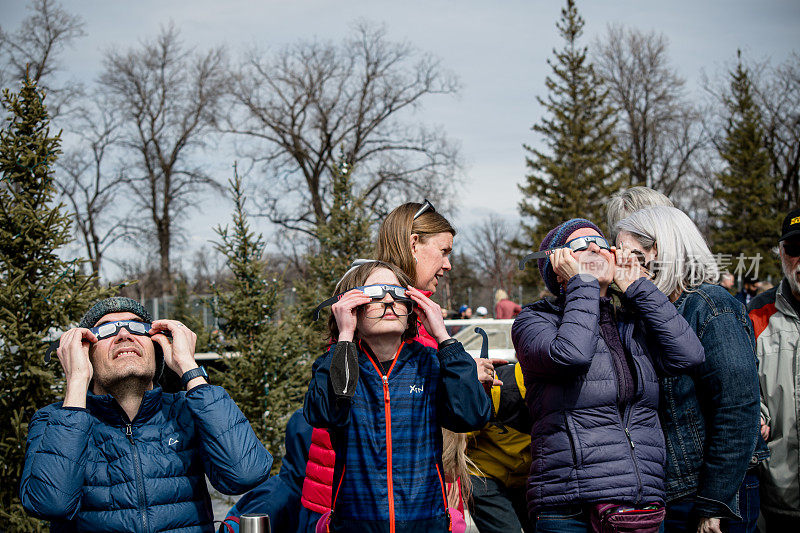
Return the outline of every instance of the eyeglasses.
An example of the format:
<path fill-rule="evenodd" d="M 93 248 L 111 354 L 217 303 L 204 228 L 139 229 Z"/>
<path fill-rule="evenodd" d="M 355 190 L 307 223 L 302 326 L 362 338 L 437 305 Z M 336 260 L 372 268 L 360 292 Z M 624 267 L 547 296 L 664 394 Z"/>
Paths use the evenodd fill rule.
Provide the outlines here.
<path fill-rule="evenodd" d="M 417 219 L 419 217 L 424 213 L 429 210 L 433 212 L 436 212 L 435 208 L 432 203 L 428 200 L 424 198 L 424 203 L 416 213 L 412 216 L 412 221 Z"/>
<path fill-rule="evenodd" d="M 376 319 L 383 318 L 389 309 L 395 315 L 399 317 L 410 315 L 413 310 L 414 302 L 410 300 L 396 300 L 398 301 L 370 303 L 365 306 L 365 317 L 371 319 Z"/>
<path fill-rule="evenodd" d="M 526 263 L 531 260 L 536 259 L 546 258 L 560 248 L 568 248 L 574 251 L 580 251 L 587 250 L 593 242 L 601 249 L 609 250 L 610 246 L 606 239 L 600 236 L 585 236 L 570 240 L 562 246 L 552 248 L 531 253 L 524 257 L 519 264 L 519 269 L 524 270 Z"/>
<path fill-rule="evenodd" d="M 800 242 L 790 242 L 784 241 L 783 246 L 784 254 L 791 257 L 796 257 L 800 256 Z"/>
<path fill-rule="evenodd" d="M 393 300 L 411 303 L 413 309 L 413 301 L 406 294 L 406 290 L 404 287 L 386 284 L 376 284 L 374 285 L 353 287 L 354 289 L 362 291 L 367 296 L 374 300 L 382 300 L 387 294 L 391 295 Z M 319 314 L 322 309 L 327 306 L 337 302 L 349 290 L 344 293 L 336 295 L 326 300 L 318 305 L 313 312 L 315 321 L 319 318 Z"/>

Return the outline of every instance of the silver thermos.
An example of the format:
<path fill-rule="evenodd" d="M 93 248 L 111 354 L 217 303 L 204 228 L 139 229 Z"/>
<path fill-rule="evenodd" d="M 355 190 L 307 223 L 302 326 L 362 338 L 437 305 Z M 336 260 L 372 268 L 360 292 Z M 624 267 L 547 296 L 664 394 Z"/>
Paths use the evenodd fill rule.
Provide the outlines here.
<path fill-rule="evenodd" d="M 271 533 L 271 529 L 269 516 L 265 514 L 244 514 L 240 516 L 240 527 L 239 529 L 240 533 Z"/>

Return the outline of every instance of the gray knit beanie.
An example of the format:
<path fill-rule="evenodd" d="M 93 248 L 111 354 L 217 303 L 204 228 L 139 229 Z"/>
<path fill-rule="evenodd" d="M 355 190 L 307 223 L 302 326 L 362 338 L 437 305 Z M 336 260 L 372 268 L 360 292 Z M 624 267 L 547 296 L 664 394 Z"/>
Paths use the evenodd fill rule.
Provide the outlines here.
<path fill-rule="evenodd" d="M 104 316 L 112 313 L 127 312 L 134 314 L 144 322 L 152 323 L 152 318 L 149 312 L 138 301 L 125 297 L 115 296 L 100 301 L 94 304 L 84 316 L 79 323 L 79 327 L 84 328 L 92 328 Z M 155 354 L 156 370 L 153 381 L 156 385 L 163 371 L 164 365 L 164 360 L 162 348 L 158 343 L 154 342 L 154 350 Z"/>

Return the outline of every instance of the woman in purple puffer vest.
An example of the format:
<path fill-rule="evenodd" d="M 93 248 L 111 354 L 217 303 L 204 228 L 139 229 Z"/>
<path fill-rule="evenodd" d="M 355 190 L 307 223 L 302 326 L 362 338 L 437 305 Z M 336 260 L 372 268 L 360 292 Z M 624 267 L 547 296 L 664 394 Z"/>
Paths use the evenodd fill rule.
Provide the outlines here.
<path fill-rule="evenodd" d="M 625 520 L 643 523 L 624 531 L 651 531 L 663 516 L 665 445 L 657 414 L 659 374 L 678 374 L 703 362 L 705 356 L 699 339 L 669 301 L 647 278 L 642 267 L 629 251 L 610 247 L 597 226 L 585 219 L 572 219 L 551 230 L 539 248 L 556 250 L 538 263 L 547 288 L 558 296 L 552 300 L 542 300 L 525 307 L 513 324 L 512 336 L 527 388 L 526 402 L 532 417 L 532 464 L 527 489 L 528 513 L 536 523 L 537 533 L 599 531 L 601 522 Z M 615 307 L 609 289 L 613 281 L 619 289 L 622 309 Z"/>

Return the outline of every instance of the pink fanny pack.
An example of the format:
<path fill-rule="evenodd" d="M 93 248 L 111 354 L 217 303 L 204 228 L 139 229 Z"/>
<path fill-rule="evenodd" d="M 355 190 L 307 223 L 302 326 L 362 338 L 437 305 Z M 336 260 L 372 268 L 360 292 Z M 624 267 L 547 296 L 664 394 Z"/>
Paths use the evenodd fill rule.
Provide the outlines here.
<path fill-rule="evenodd" d="M 658 533 L 661 524 L 665 517 L 665 509 L 663 505 L 655 503 L 639 507 L 624 506 L 612 503 L 600 503 L 591 507 L 591 524 L 593 532 L 598 533 Z"/>

